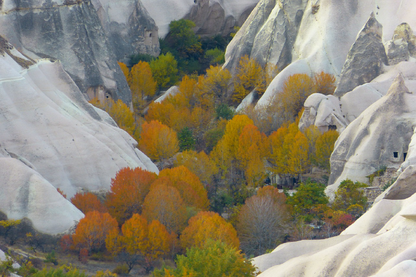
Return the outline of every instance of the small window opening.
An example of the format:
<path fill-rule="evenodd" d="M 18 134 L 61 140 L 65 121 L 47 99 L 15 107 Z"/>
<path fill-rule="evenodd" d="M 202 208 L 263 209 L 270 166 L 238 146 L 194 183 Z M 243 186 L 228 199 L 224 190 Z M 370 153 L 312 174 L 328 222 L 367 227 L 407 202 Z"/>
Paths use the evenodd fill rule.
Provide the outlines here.
<path fill-rule="evenodd" d="M 152 33 L 151 34 L 150 32 L 149 37 L 152 37 Z"/>
<path fill-rule="evenodd" d="M 335 125 L 328 125 L 328 130 L 337 130 L 337 126 Z"/>
<path fill-rule="evenodd" d="M 403 153 L 403 161 L 407 160 L 406 159 L 407 153 Z"/>
<path fill-rule="evenodd" d="M 398 158 L 398 152 L 393 152 L 393 154 L 394 158 Z"/>

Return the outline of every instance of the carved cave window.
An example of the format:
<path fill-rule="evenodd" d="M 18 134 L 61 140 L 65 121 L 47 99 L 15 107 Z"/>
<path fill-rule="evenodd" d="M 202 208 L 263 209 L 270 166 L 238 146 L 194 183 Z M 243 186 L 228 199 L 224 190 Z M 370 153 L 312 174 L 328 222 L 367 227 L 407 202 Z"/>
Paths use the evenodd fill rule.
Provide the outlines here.
<path fill-rule="evenodd" d="M 393 152 L 393 156 L 394 158 L 398 158 L 398 152 Z"/>

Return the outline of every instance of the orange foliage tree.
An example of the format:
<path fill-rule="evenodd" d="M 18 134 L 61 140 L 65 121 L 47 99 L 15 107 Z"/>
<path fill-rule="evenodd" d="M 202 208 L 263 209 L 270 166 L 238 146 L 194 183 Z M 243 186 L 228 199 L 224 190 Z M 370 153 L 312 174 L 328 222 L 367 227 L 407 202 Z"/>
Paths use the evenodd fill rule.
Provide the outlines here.
<path fill-rule="evenodd" d="M 139 148 L 148 156 L 155 161 L 160 161 L 172 157 L 179 149 L 179 145 L 177 136 L 176 132 L 167 126 L 157 121 L 153 121 L 143 123 L 141 137 L 139 141 Z"/>
<path fill-rule="evenodd" d="M 182 233 L 180 240 L 181 245 L 184 249 L 189 248 L 194 246 L 202 248 L 207 240 L 219 240 L 227 244 L 232 247 L 239 248 L 240 243 L 238 238 L 237 233 L 233 226 L 218 214 L 213 212 L 199 212 L 196 216 L 192 217 L 188 222 L 189 224 Z"/>
<path fill-rule="evenodd" d="M 171 232 L 179 233 L 185 226 L 187 215 L 186 207 L 177 189 L 171 186 L 156 181 L 158 184 L 152 187 L 148 195 L 146 196 L 143 207 L 143 215 L 149 220 L 157 220 L 160 222 Z M 167 179 L 163 179 L 168 183 L 171 182 Z"/>
<path fill-rule="evenodd" d="M 106 239 L 106 246 L 109 252 L 113 254 L 114 256 L 119 255 L 127 265 L 130 271 L 134 265 L 141 262 L 148 272 L 153 266 L 154 261 L 168 254 L 170 247 L 170 235 L 167 231 L 164 225 L 157 221 L 153 221 L 149 224 L 143 216 L 135 214 L 124 223 L 121 229 L 121 233 L 114 231 L 109 234 Z"/>
<path fill-rule="evenodd" d="M 85 214 L 91 211 L 97 211 L 103 213 L 107 212 L 106 208 L 96 195 L 90 192 L 87 192 L 83 193 L 77 192 L 71 199 L 71 203 L 74 205 Z"/>
<path fill-rule="evenodd" d="M 75 231 L 75 233 L 72 237 L 73 241 L 75 247 L 80 248 L 85 248 L 89 250 L 89 252 L 94 251 L 100 251 L 105 245 L 105 240 L 108 234 L 118 230 L 118 225 L 116 220 L 112 218 L 110 214 L 106 213 L 101 213 L 97 211 L 93 211 L 87 213 L 83 219 L 81 219 Z"/>
<path fill-rule="evenodd" d="M 209 208 L 209 203 L 206 190 L 201 182 L 197 176 L 184 166 L 180 166 L 170 169 L 163 169 L 159 174 L 159 178 L 163 177 L 167 177 L 171 182 L 173 187 L 175 187 L 179 192 L 186 205 L 189 207 L 193 207 L 199 210 L 205 210 Z"/>
<path fill-rule="evenodd" d="M 110 191 L 107 195 L 105 204 L 109 212 L 118 222 L 121 225 L 135 213 L 141 213 L 144 200 L 149 191 L 151 183 L 155 181 L 157 177 L 156 173 L 151 173 L 138 167 L 137 169 L 125 168 L 121 169 L 111 181 L 111 186 Z"/>
<path fill-rule="evenodd" d="M 264 254 L 267 249 L 271 249 L 277 246 L 279 239 L 282 239 L 287 230 L 287 225 L 290 213 L 285 203 L 286 199 L 285 195 L 283 193 L 279 193 L 277 189 L 269 185 L 258 190 L 257 195 L 253 196 L 246 200 L 246 201 L 239 213 L 238 218 L 237 228 L 242 250 L 248 255 L 259 255 Z"/>

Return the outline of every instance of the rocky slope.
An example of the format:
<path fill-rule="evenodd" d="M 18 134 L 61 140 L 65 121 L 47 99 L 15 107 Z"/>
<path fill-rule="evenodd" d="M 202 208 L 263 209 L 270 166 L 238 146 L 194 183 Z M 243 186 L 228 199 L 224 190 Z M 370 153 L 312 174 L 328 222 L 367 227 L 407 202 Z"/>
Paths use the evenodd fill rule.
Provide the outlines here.
<path fill-rule="evenodd" d="M 19 219 L 25 217 L 30 219 L 38 230 L 53 234 L 63 232 L 73 226 L 75 221 L 80 219 L 83 215 L 56 191 L 59 187 L 70 199 L 78 190 L 99 191 L 109 189 L 111 180 L 119 169 L 128 166 L 134 168 L 138 166 L 157 173 L 157 168 L 145 155 L 135 148 L 136 142 L 125 132 L 117 127 L 108 114 L 90 105 L 68 74 L 63 69 L 59 61 L 53 62 L 47 59 L 36 62 L 22 55 L 4 39 L 0 37 L 0 122 L 0 210 L 10 218 Z"/>

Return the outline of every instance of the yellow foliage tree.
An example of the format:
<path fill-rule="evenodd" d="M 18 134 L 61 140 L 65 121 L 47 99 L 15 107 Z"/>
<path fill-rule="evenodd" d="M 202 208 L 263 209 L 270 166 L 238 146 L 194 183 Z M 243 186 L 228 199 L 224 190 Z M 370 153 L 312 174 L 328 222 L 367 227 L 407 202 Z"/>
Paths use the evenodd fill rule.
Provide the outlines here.
<path fill-rule="evenodd" d="M 137 64 L 132 67 L 129 76 L 127 80 L 131 90 L 132 96 L 132 100 L 134 109 L 138 111 L 142 111 L 146 102 L 146 97 L 153 97 L 156 91 L 157 85 L 156 81 L 154 81 L 151 69 L 149 63 L 140 60 Z"/>
<path fill-rule="evenodd" d="M 202 82 L 200 81 L 201 86 L 201 90 L 205 93 L 212 94 L 220 98 L 225 96 L 228 89 L 229 83 L 231 79 L 231 73 L 226 69 L 222 69 L 221 66 L 210 66 L 210 68 L 206 70 L 206 76 Z"/>
<path fill-rule="evenodd" d="M 309 147 L 307 139 L 302 132 L 298 131 L 294 138 L 293 142 L 290 146 L 290 151 L 289 166 L 291 174 L 297 174 L 299 175 L 305 173 L 310 164 L 308 157 L 308 151 Z"/>
<path fill-rule="evenodd" d="M 121 62 L 118 62 L 118 64 L 120 67 L 120 68 L 122 71 L 127 81 L 129 77 L 129 72 L 130 74 L 128 67 L 126 66 L 127 65 Z"/>
<path fill-rule="evenodd" d="M 184 230 L 180 238 L 180 242 L 183 249 L 189 248 L 193 246 L 203 248 L 207 240 L 219 240 L 227 244 L 232 247 L 239 248 L 239 241 L 234 227 L 219 215 L 213 212 L 199 212 L 198 214 L 190 219 L 188 227 Z"/>
<path fill-rule="evenodd" d="M 120 128 L 124 130 L 137 140 L 140 136 L 138 127 L 135 122 L 134 115 L 133 113 L 127 105 L 123 103 L 120 99 L 115 102 L 110 98 L 105 100 L 104 104 L 96 98 L 94 98 L 88 102 L 97 107 L 106 111 L 110 115 Z"/>
<path fill-rule="evenodd" d="M 258 80 L 261 79 L 262 71 L 261 67 L 254 59 L 250 59 L 246 54 L 240 60 L 236 70 L 236 74 L 234 80 L 234 93 L 232 96 L 233 101 L 237 103 L 241 102 L 241 100 L 245 98 L 256 86 L 258 84 Z"/>
<path fill-rule="evenodd" d="M 294 121 L 299 112 L 302 110 L 304 102 L 308 96 L 315 92 L 315 85 L 312 79 L 306 74 L 294 74 L 287 79 L 284 83 L 282 91 L 277 94 L 277 101 L 279 105 L 281 118 L 282 116 L 285 121 Z"/>
<path fill-rule="evenodd" d="M 187 150 L 178 154 L 174 163 L 175 166 L 179 166 L 183 165 L 196 175 L 199 177 L 200 181 L 206 184 L 210 184 L 214 175 L 218 173 L 218 168 L 215 164 L 204 151 L 198 153 L 193 150 Z"/>
<path fill-rule="evenodd" d="M 330 169 L 330 157 L 333 151 L 334 147 L 334 145 L 339 135 L 337 131 L 335 130 L 329 130 L 317 138 L 316 143 L 316 160 L 318 165 L 323 168 L 329 171 Z"/>
<path fill-rule="evenodd" d="M 333 94 L 334 91 L 336 87 L 335 81 L 336 81 L 335 77 L 333 75 L 326 73 L 322 71 L 322 72 L 314 74 L 314 77 L 315 91 L 322 94 L 327 95 Z"/>
<path fill-rule="evenodd" d="M 148 124 L 147 122 L 143 123 L 142 128 L 142 132 L 141 137 L 139 141 L 139 148 L 148 156 L 155 161 L 160 161 L 171 157 L 179 151 L 179 144 L 176 132 L 167 126 L 157 121 L 152 120 Z"/>
<path fill-rule="evenodd" d="M 260 78 L 257 79 L 256 85 L 257 89 L 256 90 L 259 96 L 261 96 L 265 91 L 271 82 L 274 78 L 279 72 L 277 65 L 272 64 L 268 63 L 265 67 L 261 74 Z"/>

